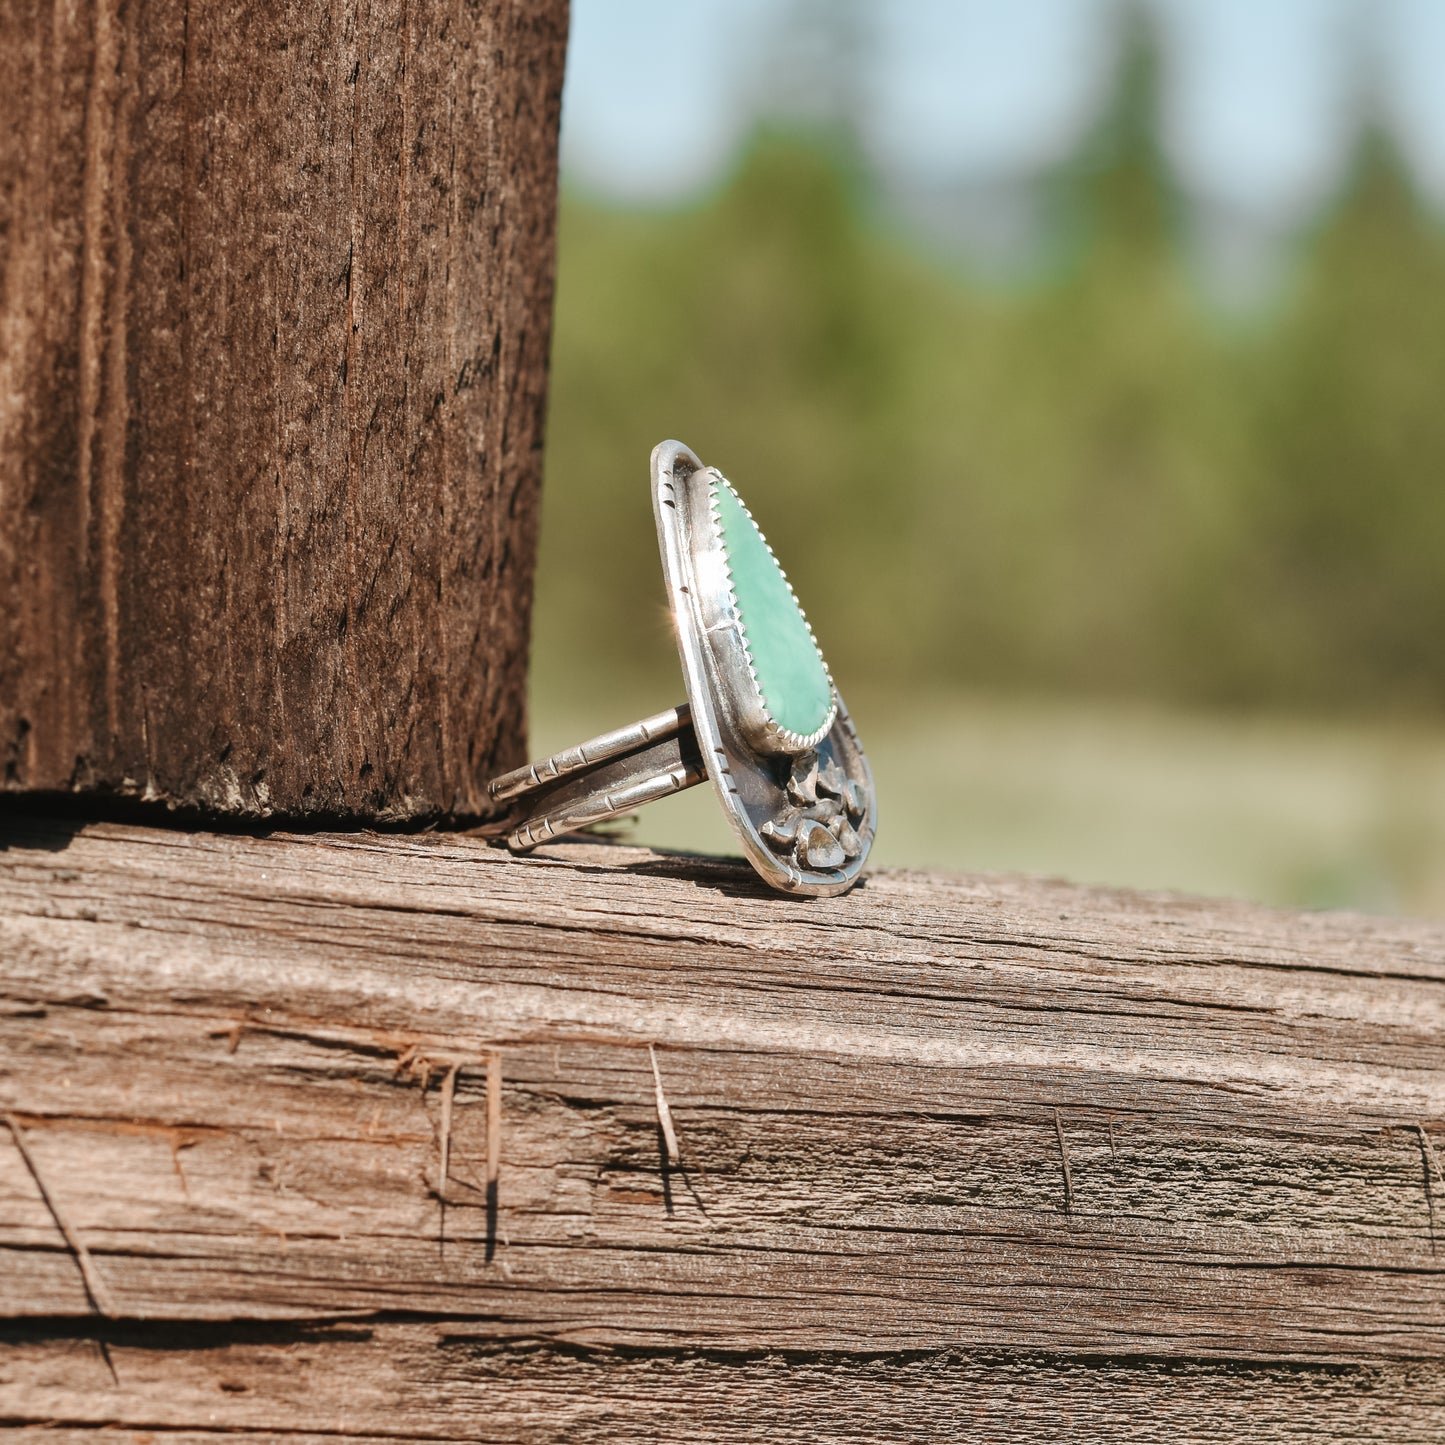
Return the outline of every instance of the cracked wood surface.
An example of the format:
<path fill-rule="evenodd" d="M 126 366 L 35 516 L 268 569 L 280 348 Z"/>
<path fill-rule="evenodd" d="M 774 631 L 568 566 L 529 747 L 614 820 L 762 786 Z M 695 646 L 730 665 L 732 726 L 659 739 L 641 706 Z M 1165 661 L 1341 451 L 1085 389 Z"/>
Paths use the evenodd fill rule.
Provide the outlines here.
<path fill-rule="evenodd" d="M 613 1445 L 617 1442 L 750 1441 L 803 1445 L 824 1441 L 985 1441 L 997 1445 L 1068 1441 L 1079 1445 L 1369 1441 L 1373 1445 L 1438 1445 L 1445 1408 L 1445 1367 L 1439 1362 L 1378 1361 L 1349 1365 L 1156 1359 L 960 1349 L 898 1353 L 613 1349 L 494 1339 L 470 1324 L 371 1322 L 319 1326 L 141 1327 L 110 1335 L 111 1374 L 93 1339 L 57 1329 L 43 1339 L 0 1329 L 0 1425 L 44 1421 L 44 1441 L 91 1440 L 102 1421 L 176 1445 L 260 1436 L 292 1442 L 406 1440 Z"/>
<path fill-rule="evenodd" d="M 729 1420 L 776 1418 L 779 1438 L 868 1438 L 887 1400 L 941 1438 L 1009 1439 L 1065 1418 L 1087 1439 L 1215 1438 L 1223 1420 L 1240 1439 L 1436 1439 L 1445 1425 L 1445 1051 L 1445 930 L 1437 925 L 1093 890 L 1033 880 L 877 872 L 847 898 L 806 902 L 766 892 L 742 865 L 598 844 L 557 845 L 521 861 L 462 835 L 221 835 L 0 818 L 0 1098 L 53 1202 L 48 1206 L 8 1130 L 0 1129 L 0 1315 L 12 1321 L 0 1361 L 0 1419 L 190 1431 L 259 1429 L 419 1438 L 724 1438 Z M 284 1420 L 287 1369 L 321 1371 L 334 1354 L 352 1360 L 313 1411 Z M 114 1320 L 99 1320 L 61 1222 L 87 1252 Z M 676 1399 L 690 1427 L 644 1423 L 649 1401 Z M 659 1128 L 658 1079 L 676 1136 L 675 1167 Z M 377 1401 L 391 1372 L 401 1415 L 383 1421 Z M 488 1076 L 496 1056 L 500 1111 L 489 1125 Z"/>
<path fill-rule="evenodd" d="M 372 3 L 219 5 L 5 0 L 0 26 L 0 791 L 121 794 L 214 814 L 369 819 L 481 814 L 486 780 L 523 761 L 525 676 L 551 306 L 557 132 L 566 30 L 566 0 L 376 0 Z"/>

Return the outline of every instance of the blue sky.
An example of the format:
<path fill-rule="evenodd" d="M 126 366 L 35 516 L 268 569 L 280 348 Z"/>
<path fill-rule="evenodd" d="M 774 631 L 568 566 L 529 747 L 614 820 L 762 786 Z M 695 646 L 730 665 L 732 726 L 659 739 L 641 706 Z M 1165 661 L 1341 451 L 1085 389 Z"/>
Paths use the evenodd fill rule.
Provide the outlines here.
<path fill-rule="evenodd" d="M 723 175 L 741 138 L 760 115 L 834 108 L 848 112 L 882 175 L 917 190 L 1025 177 L 1067 154 L 1106 96 L 1116 54 L 1118 0 L 575 0 L 564 108 L 563 164 L 569 178 L 612 199 L 662 205 L 700 192 Z M 1159 24 L 1165 60 L 1162 141 L 1181 184 L 1201 205 L 1251 219 L 1264 231 L 1279 234 L 1307 220 L 1339 190 L 1364 112 L 1379 114 L 1396 134 L 1424 194 L 1445 210 L 1445 0 L 1139 0 Z"/>

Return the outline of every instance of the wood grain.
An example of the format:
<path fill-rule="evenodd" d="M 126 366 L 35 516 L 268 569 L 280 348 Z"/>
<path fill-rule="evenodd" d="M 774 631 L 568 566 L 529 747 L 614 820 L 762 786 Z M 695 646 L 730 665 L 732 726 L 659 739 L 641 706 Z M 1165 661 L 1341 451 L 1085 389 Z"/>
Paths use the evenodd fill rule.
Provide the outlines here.
<path fill-rule="evenodd" d="M 1437 1445 L 1445 1412 L 1445 1367 L 1436 1361 L 1338 1364 L 1195 1360 L 960 1349 L 895 1353 L 804 1352 L 760 1346 L 750 1351 L 611 1349 L 536 1341 L 500 1341 L 468 1324 L 370 1321 L 326 1325 L 140 1326 L 108 1333 L 113 1378 L 92 1337 L 57 1329 L 42 1338 L 0 1330 L 0 1420 L 13 1426 L 44 1423 L 43 1441 L 93 1440 L 102 1428 L 128 1441 L 205 1442 L 261 1437 L 292 1442 L 408 1440 L 606 1445 L 616 1442 L 706 1442 L 986 1441 L 993 1445 L 1036 1445 L 1040 1440 L 1096 1445 L 1178 1445 L 1182 1442 L 1371 1442 L 1376 1445 Z"/>
<path fill-rule="evenodd" d="M 845 1438 L 891 1391 L 941 1438 L 1016 1439 L 1060 1409 L 1085 1438 L 1182 1439 L 1222 1418 L 1241 1439 L 1430 1439 L 1445 1423 L 1445 1184 L 1445 931 L 1437 925 L 1105 892 L 1030 880 L 877 873 L 847 898 L 807 902 L 765 892 L 741 865 L 593 844 L 560 845 L 521 861 L 461 835 L 230 836 L 10 818 L 0 857 L 0 1093 L 69 1228 L 84 1242 L 118 1319 L 97 1321 L 75 1258 L 13 1145 L 0 1131 L 0 1316 L 28 1324 L 5 1359 L 0 1415 L 197 1430 L 281 1428 L 280 1360 L 354 1353 L 359 1379 L 405 1378 L 406 1438 L 648 1438 L 643 1401 L 677 1394 L 692 1438 L 722 1438 L 734 1389 L 763 1417 L 770 1390 L 788 1395 L 777 1438 L 805 1438 L 810 1418 Z M 386 1435 L 367 1399 L 338 1388 L 291 1429 Z M 499 1179 L 488 1194 L 488 1060 L 500 1056 Z M 194 1340 L 160 1416 L 150 1381 L 172 1367 L 175 1340 Z M 649 1045 L 675 1128 L 680 1164 L 667 1164 Z M 453 1068 L 448 1179 L 441 1180 L 443 1080 Z M 490 1435 L 475 1425 L 493 1369 L 502 1373 Z M 549 1434 L 524 1411 L 555 1409 L 573 1433 Z M 105 1338 L 121 1384 L 97 1384 Z M 939 1423 L 971 1408 L 969 1433 Z"/>
<path fill-rule="evenodd" d="M 365 4 L 214 6 L 16 0 L 0 8 L 0 788 L 121 795 L 215 814 L 380 819 L 480 814 L 485 780 L 522 760 L 524 687 L 551 298 L 556 140 L 566 23 L 566 0 L 379 0 Z"/>

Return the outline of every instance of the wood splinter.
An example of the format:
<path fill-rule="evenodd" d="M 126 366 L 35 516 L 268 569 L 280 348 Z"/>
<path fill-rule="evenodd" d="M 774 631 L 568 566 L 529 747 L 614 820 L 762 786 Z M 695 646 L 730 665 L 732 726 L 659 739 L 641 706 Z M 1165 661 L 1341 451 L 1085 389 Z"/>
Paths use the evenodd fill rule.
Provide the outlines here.
<path fill-rule="evenodd" d="M 108 1290 L 90 1253 L 52 1195 L 24 1138 L 21 1126 L 13 1113 L 0 1114 L 9 1131 L 18 1151 L 45 1205 L 77 1263 L 88 1299 L 93 1309 L 108 1320 L 118 1316 Z"/>
<path fill-rule="evenodd" d="M 486 1167 L 486 1182 L 489 1189 L 496 1185 L 499 1175 L 500 1157 L 502 1068 L 500 1051 L 491 1051 L 488 1057 L 487 1088 Z"/>
<path fill-rule="evenodd" d="M 1073 1193 L 1069 1155 L 1059 1110 L 1055 1107 L 1054 1112 L 1055 1128 L 1062 1161 L 1065 1213 L 1069 1215 L 1073 1214 Z"/>
<path fill-rule="evenodd" d="M 454 1063 L 444 1076 L 441 1089 L 440 1156 L 439 1195 L 444 1202 L 450 1171 L 450 1160 L 452 1117 L 455 1092 L 460 1065 Z"/>
<path fill-rule="evenodd" d="M 1438 1252 L 1435 1199 L 1432 1179 L 1445 1187 L 1445 1177 L 1442 1172 L 1423 1122 L 1417 1121 L 1414 1126 L 1417 1132 L 1425 1166 L 1424 1184 L 1429 1221 L 1429 1230 L 1432 1255 Z"/>
<path fill-rule="evenodd" d="M 659 1125 L 663 1135 L 668 1165 L 676 1168 L 680 1162 L 680 1153 L 670 1110 L 663 1087 L 653 1045 L 649 1044 L 648 1048 L 655 1085 L 655 1102 Z"/>

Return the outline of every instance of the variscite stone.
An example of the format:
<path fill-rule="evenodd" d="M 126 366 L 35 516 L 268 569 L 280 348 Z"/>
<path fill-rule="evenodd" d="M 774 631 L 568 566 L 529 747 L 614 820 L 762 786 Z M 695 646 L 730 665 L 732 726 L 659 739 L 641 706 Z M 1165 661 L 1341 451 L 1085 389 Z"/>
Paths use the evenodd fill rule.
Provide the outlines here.
<path fill-rule="evenodd" d="M 800 738 L 813 739 L 831 720 L 834 704 L 832 683 L 820 652 L 789 584 L 758 527 L 730 485 L 720 477 L 714 484 L 714 503 L 739 615 L 764 708 L 777 727 Z"/>

